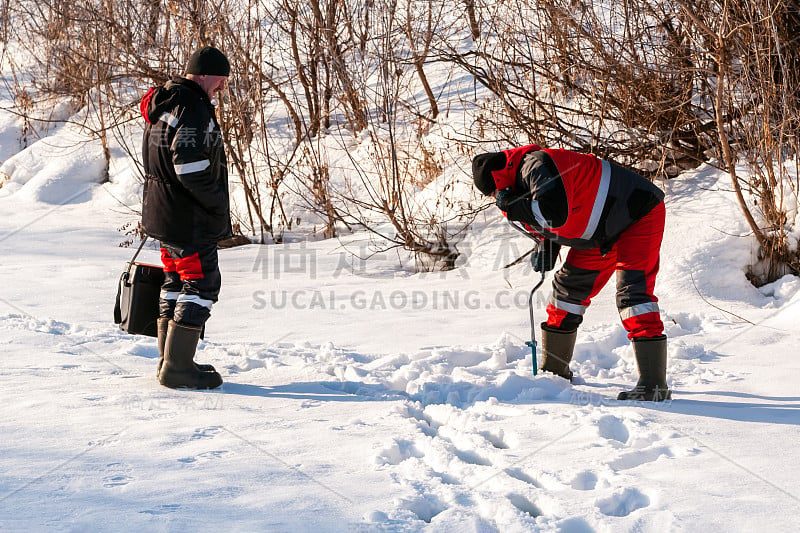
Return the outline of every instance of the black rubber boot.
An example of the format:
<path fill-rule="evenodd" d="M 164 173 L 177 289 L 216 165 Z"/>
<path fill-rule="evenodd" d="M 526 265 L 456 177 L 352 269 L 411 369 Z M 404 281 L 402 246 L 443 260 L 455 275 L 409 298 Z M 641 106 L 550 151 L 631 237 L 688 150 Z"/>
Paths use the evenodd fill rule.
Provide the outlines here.
<path fill-rule="evenodd" d="M 168 327 L 170 320 L 169 318 L 157 318 L 157 340 L 159 359 L 157 370 L 157 378 L 160 373 L 164 360 L 164 349 L 167 335 Z"/>
<path fill-rule="evenodd" d="M 667 349 L 666 336 L 662 335 L 658 337 L 637 338 L 633 339 L 632 343 L 639 371 L 640 377 L 636 386 L 633 390 L 621 392 L 618 396 L 618 400 L 649 401 L 659 402 L 671 399 L 671 392 L 667 386 L 666 379 Z"/>
<path fill-rule="evenodd" d="M 553 373 L 567 380 L 572 380 L 573 374 L 568 367 L 572 357 L 577 334 L 577 330 L 561 330 L 543 323 L 541 326 L 542 334 L 542 352 L 543 356 L 541 370 Z"/>
<path fill-rule="evenodd" d="M 222 378 L 216 371 L 206 372 L 198 370 L 193 360 L 201 332 L 201 328 L 186 326 L 169 321 L 164 350 L 164 362 L 158 377 L 160 384 L 170 388 L 210 389 L 219 387 L 222 383 Z"/>
<path fill-rule="evenodd" d="M 167 318 L 157 318 L 157 331 L 158 335 L 157 339 L 159 358 L 160 356 L 157 369 L 157 377 L 161 370 L 164 359 L 164 350 L 168 328 L 168 325 L 171 319 Z M 215 372 L 216 370 L 211 364 L 199 364 L 195 363 L 195 365 L 199 371 L 210 372 Z"/>

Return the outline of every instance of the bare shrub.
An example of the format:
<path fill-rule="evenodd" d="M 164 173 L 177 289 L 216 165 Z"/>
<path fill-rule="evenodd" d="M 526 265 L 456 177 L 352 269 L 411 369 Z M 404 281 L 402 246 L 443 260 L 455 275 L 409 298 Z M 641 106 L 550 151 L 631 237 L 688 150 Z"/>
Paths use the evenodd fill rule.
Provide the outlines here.
<path fill-rule="evenodd" d="M 798 273 L 798 250 L 790 235 L 797 221 L 796 207 L 790 217 L 785 206 L 796 206 L 798 168 L 798 67 L 800 60 L 798 4 L 787 0 L 740 3 L 717 0 L 666 2 L 539 0 L 530 6 L 523 3 L 467 3 L 477 13 L 469 18 L 483 21 L 481 36 L 470 51 L 451 47 L 444 56 L 462 67 L 497 98 L 485 104 L 477 129 L 477 137 L 496 136 L 498 141 L 511 144 L 523 141 L 590 152 L 617 160 L 646 175 L 670 177 L 706 161 L 728 170 L 743 214 L 758 241 L 760 265 L 754 265 L 751 273 L 755 283 L 770 282 L 786 272 Z M 750 163 L 749 176 L 736 175 L 735 163 L 742 158 Z M 745 194 L 752 195 L 753 204 L 748 204 Z"/>
<path fill-rule="evenodd" d="M 679 26 L 675 23 L 676 13 L 667 2 L 574 2 L 567 0 L 540 0 L 530 6 L 512 3 L 505 8 L 483 5 L 484 37 L 477 42 L 473 50 L 451 49 L 447 57 L 468 71 L 498 98 L 483 116 L 484 128 L 515 142 L 519 133 L 544 145 L 565 147 L 613 158 L 650 175 L 657 170 L 670 175 L 703 162 L 713 144 L 713 115 L 694 98 L 699 81 Z"/>
<path fill-rule="evenodd" d="M 708 8 L 701 11 L 684 2 L 679 2 L 697 46 L 712 68 L 705 74 L 715 81 L 711 95 L 720 149 L 721 163 L 728 172 L 741 210 L 759 245 L 756 263 L 749 268 L 750 279 L 758 285 L 772 281 L 788 273 L 800 274 L 800 247 L 789 237 L 798 222 L 797 207 L 799 165 L 798 138 L 800 130 L 800 73 L 797 69 L 800 58 L 799 24 L 800 8 L 794 1 L 757 1 L 747 3 L 709 2 Z M 741 156 L 748 162 L 749 174 L 737 173 L 736 165 Z"/>
<path fill-rule="evenodd" d="M 366 228 L 389 246 L 403 246 L 418 255 L 420 268 L 440 268 L 452 262 L 455 245 L 475 211 L 468 201 L 456 202 L 450 161 L 429 142 L 449 109 L 429 75 L 436 69 L 456 68 L 471 75 L 492 97 L 478 100 L 476 89 L 466 107 L 481 107 L 475 124 L 465 124 L 449 148 L 459 159 L 467 159 L 478 144 L 532 142 L 590 152 L 619 161 L 651 177 L 671 177 L 704 161 L 727 169 L 745 218 L 757 241 L 759 262 L 750 273 L 757 284 L 800 269 L 796 237 L 800 115 L 800 7 L 792 0 L 659 2 L 545 0 L 525 1 L 452 0 L 436 3 L 420 0 L 221 0 L 213 4 L 187 0 L 21 0 L 0 2 L 0 42 L 13 41 L 33 62 L 24 68 L 13 64 L 9 88 L 23 122 L 23 144 L 35 138 L 57 98 L 84 110 L 82 126 L 101 141 L 108 162 L 111 136 L 132 155 L 136 152 L 123 126 L 136 118 L 136 102 L 147 85 L 164 83 L 170 74 L 179 73 L 192 49 L 209 43 L 222 47 L 230 57 L 235 72 L 219 110 L 233 177 L 244 198 L 233 219 L 245 232 L 278 242 L 299 220 L 284 204 L 290 195 L 321 217 L 322 234 L 328 238 L 356 228 Z M 350 158 L 346 165 L 331 164 L 333 150 Z M 747 174 L 735 170 L 737 160 L 750 163 Z"/>
<path fill-rule="evenodd" d="M 417 270 L 446 270 L 452 268 L 458 255 L 456 244 L 463 235 L 476 212 L 471 205 L 455 202 L 452 184 L 445 184 L 423 192 L 423 187 L 431 184 L 443 173 L 435 151 L 425 145 L 424 137 L 413 134 L 413 123 L 423 115 L 408 90 L 412 76 L 417 76 L 431 111 L 431 121 L 438 112 L 434 97 L 423 68 L 430 44 L 442 18 L 426 4 L 408 5 L 402 10 L 395 1 L 375 3 L 376 17 L 371 21 L 376 37 L 366 43 L 365 54 L 371 59 L 364 64 L 377 66 L 374 73 L 375 81 L 369 88 L 364 87 L 358 97 L 370 111 L 366 127 L 355 151 L 347 150 L 352 171 L 347 173 L 342 185 L 331 189 L 336 217 L 350 226 L 366 229 L 378 238 L 375 243 L 378 249 L 401 247 L 414 253 Z M 408 37 L 416 34 L 410 28 L 416 12 L 421 6 L 425 31 L 418 35 L 420 46 Z"/>

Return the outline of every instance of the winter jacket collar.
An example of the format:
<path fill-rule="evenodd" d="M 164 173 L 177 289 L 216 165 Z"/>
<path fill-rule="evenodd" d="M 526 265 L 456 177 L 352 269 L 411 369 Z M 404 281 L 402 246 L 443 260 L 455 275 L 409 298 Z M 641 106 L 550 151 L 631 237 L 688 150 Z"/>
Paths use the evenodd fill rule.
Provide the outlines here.
<path fill-rule="evenodd" d="M 214 107 L 211 102 L 210 98 L 202 87 L 194 81 L 186 78 L 176 76 L 166 85 L 180 85 L 188 88 L 194 91 L 209 108 L 213 112 Z"/>
<path fill-rule="evenodd" d="M 143 116 L 148 123 L 153 124 L 158 121 L 162 114 L 173 109 L 181 98 L 181 93 L 188 90 L 205 104 L 213 118 L 214 114 L 214 108 L 209 97 L 199 84 L 191 80 L 175 76 L 163 86 L 151 88 L 143 98 L 140 104 L 140 110 Z"/>

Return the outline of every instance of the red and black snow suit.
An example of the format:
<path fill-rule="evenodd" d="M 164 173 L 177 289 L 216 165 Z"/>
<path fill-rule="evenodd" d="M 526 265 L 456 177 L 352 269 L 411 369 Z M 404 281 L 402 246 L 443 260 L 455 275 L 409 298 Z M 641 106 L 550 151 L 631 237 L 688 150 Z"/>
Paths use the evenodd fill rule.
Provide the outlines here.
<path fill-rule="evenodd" d="M 141 110 L 146 122 L 142 151 L 145 175 L 142 224 L 146 233 L 154 238 L 176 244 L 197 244 L 203 242 L 218 242 L 231 234 L 227 163 L 221 133 L 209 97 L 196 82 L 182 78 L 175 78 L 162 87 L 151 89 L 141 102 Z"/>
<path fill-rule="evenodd" d="M 591 300 L 604 286 L 613 272 L 617 271 L 617 307 L 629 338 L 658 336 L 664 333 L 656 297 L 653 293 L 659 265 L 659 256 L 665 221 L 664 193 L 647 179 L 614 163 L 590 155 L 563 150 L 542 149 L 534 144 L 505 151 L 507 167 L 492 173 L 497 184 L 511 184 L 515 192 L 524 194 L 525 201 L 520 204 L 520 209 L 509 210 L 508 219 L 521 221 L 550 241 L 571 247 L 564 264 L 554 277 L 552 296 L 547 307 L 548 325 L 569 330 L 576 328 Z"/>
<path fill-rule="evenodd" d="M 163 86 L 151 89 L 142 100 L 140 108 L 146 122 L 142 151 L 145 174 L 143 194 L 142 225 L 146 234 L 162 242 L 162 257 L 166 278 L 162 288 L 160 304 L 161 316 L 171 318 L 182 324 L 200 326 L 208 319 L 212 304 L 217 301 L 221 281 L 217 257 L 217 242 L 231 235 L 227 164 L 220 129 L 209 96 L 196 82 L 182 78 L 175 78 Z"/>

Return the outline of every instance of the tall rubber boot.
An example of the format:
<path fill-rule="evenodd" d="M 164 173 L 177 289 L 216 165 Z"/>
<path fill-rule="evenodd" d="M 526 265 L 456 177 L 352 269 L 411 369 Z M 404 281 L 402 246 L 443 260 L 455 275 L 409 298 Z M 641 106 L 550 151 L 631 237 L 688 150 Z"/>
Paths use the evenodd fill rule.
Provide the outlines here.
<path fill-rule="evenodd" d="M 553 373 L 571 382 L 573 375 L 568 366 L 572 358 L 577 334 L 577 330 L 563 330 L 541 323 L 542 337 L 542 352 L 543 356 L 541 370 Z"/>
<path fill-rule="evenodd" d="M 157 372 L 157 378 L 160 373 L 164 360 L 164 351 L 169 323 L 171 319 L 167 318 L 157 318 L 157 342 L 159 357 Z"/>
<path fill-rule="evenodd" d="M 170 318 L 157 318 L 157 334 L 158 332 L 157 340 L 159 359 L 157 370 L 157 377 L 161 370 L 164 359 L 164 350 Z M 211 364 L 199 364 L 195 363 L 195 365 L 199 371 L 210 372 L 215 372 L 216 370 Z"/>
<path fill-rule="evenodd" d="M 222 383 L 222 378 L 216 371 L 206 372 L 198 370 L 193 360 L 201 332 L 201 328 L 181 325 L 170 320 L 168 327 L 164 350 L 164 362 L 158 377 L 160 383 L 164 386 L 171 388 L 206 389 L 218 388 Z"/>
<path fill-rule="evenodd" d="M 667 337 L 662 335 L 657 337 L 633 338 L 632 343 L 640 376 L 637 384 L 633 390 L 621 392 L 618 396 L 618 400 L 650 401 L 658 402 L 671 399 L 671 391 L 667 388 L 666 377 L 667 355 Z"/>

